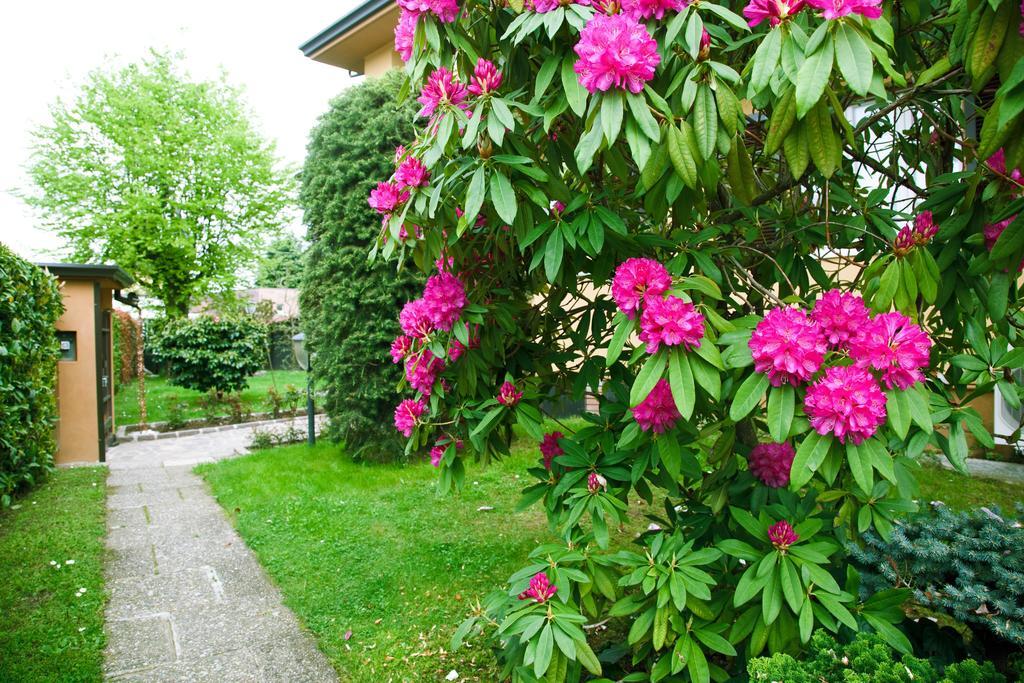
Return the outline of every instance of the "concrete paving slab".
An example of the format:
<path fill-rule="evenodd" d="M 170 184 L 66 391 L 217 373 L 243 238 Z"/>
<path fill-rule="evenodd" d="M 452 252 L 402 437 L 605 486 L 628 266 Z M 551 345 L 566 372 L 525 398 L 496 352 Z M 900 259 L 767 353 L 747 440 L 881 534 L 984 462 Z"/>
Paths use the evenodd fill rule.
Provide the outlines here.
<path fill-rule="evenodd" d="M 112 681 L 258 681 L 337 681 L 336 674 L 311 637 L 284 603 L 281 595 L 233 527 L 200 478 L 191 472 L 191 462 L 220 460 L 243 453 L 253 430 L 242 428 L 214 433 L 124 444 L 108 450 L 108 558 L 105 569 L 110 598 L 106 610 L 108 643 L 105 655 L 105 676 Z"/>

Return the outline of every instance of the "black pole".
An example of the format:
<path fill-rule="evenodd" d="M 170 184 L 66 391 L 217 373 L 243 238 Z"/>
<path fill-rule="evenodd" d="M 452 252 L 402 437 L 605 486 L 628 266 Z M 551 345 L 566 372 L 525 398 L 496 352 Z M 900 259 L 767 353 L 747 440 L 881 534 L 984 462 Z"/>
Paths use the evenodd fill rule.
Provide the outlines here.
<path fill-rule="evenodd" d="M 308 433 L 307 438 L 307 442 L 309 446 L 315 445 L 315 413 L 313 397 L 313 383 L 311 363 L 312 359 L 311 354 L 307 363 L 307 427 Z"/>

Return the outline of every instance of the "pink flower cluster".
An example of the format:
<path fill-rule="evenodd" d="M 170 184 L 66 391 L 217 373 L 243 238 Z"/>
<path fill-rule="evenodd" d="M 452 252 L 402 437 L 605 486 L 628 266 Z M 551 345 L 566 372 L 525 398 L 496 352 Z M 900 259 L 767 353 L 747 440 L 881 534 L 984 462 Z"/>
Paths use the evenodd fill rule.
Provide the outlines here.
<path fill-rule="evenodd" d="M 651 80 L 660 61 L 656 42 L 650 35 L 645 27 L 634 19 L 623 14 L 610 15 L 598 13 L 591 18 L 580 34 L 580 39 L 574 49 L 579 58 L 574 67 L 580 84 L 591 93 L 619 88 L 635 93 L 641 92 L 647 81 Z"/>
<path fill-rule="evenodd" d="M 632 410 L 633 416 L 643 431 L 651 431 L 655 434 L 660 434 L 673 427 L 681 416 L 675 404 L 668 381 L 664 379 L 660 379 L 648 396 Z"/>
<path fill-rule="evenodd" d="M 612 281 L 612 295 L 619 309 L 631 319 L 635 317 L 645 299 L 649 296 L 655 297 L 667 291 L 672 283 L 672 279 L 665 267 L 653 259 L 645 258 L 629 258 L 617 267 Z"/>
<path fill-rule="evenodd" d="M 768 538 L 773 545 L 780 550 L 785 550 L 798 541 L 799 537 L 795 532 L 787 520 L 782 520 L 768 528 Z"/>
<path fill-rule="evenodd" d="M 743 15 L 747 18 L 749 27 L 755 27 L 767 19 L 773 28 L 783 21 L 793 16 L 803 9 L 805 5 L 805 0 L 751 0 L 742 11 Z"/>
<path fill-rule="evenodd" d="M 406 437 L 410 437 L 419 420 L 420 416 L 426 411 L 426 404 L 421 400 L 405 399 L 395 408 L 394 421 L 396 429 Z"/>
<path fill-rule="evenodd" d="M 661 345 L 670 346 L 681 346 L 688 351 L 700 346 L 704 333 L 704 316 L 696 310 L 693 304 L 674 296 L 669 296 L 663 299 L 659 297 L 648 297 L 640 319 L 641 332 L 639 338 L 646 343 L 647 353 L 656 353 Z"/>
<path fill-rule="evenodd" d="M 409 193 L 396 183 L 392 182 L 379 182 L 375 189 L 371 191 L 368 202 L 371 207 L 379 213 L 385 216 L 389 216 L 397 208 L 409 199 Z"/>
<path fill-rule="evenodd" d="M 832 366 L 806 390 L 805 409 L 812 426 L 821 434 L 833 434 L 844 444 L 849 437 L 856 444 L 872 436 L 886 419 L 886 397 L 879 385 L 879 379 L 889 388 L 907 389 L 924 379 L 923 369 L 928 366 L 931 341 L 924 331 L 900 312 L 885 313 L 872 317 L 859 296 L 832 290 L 822 295 L 815 304 L 810 317 L 794 306 L 775 308 L 757 325 L 749 344 L 756 371 L 767 374 L 772 384 L 777 387 L 787 383 L 796 386 L 809 382 L 820 369 L 829 348 L 846 353 L 854 363 L 853 367 Z"/>
<path fill-rule="evenodd" d="M 398 0 L 399 7 L 406 12 L 412 13 L 416 15 L 427 13 L 433 14 L 444 23 L 450 23 L 455 20 L 459 12 L 459 7 L 456 0 Z"/>
<path fill-rule="evenodd" d="M 595 494 L 602 490 L 607 490 L 607 479 L 602 475 L 593 471 L 589 473 L 587 483 L 589 493 Z"/>
<path fill-rule="evenodd" d="M 1007 169 L 1004 148 L 1001 148 L 986 160 L 986 165 L 994 172 L 1002 176 L 1008 177 L 1010 180 L 1018 185 L 1024 185 L 1024 177 L 1022 174 L 1021 169 L 1017 168 L 1013 169 L 1008 174 Z M 1024 3 L 1021 7 L 1024 8 Z"/>
<path fill-rule="evenodd" d="M 790 472 L 795 453 L 793 446 L 787 442 L 782 443 L 761 443 L 754 447 L 748 457 L 749 472 L 770 488 L 779 488 L 788 486 L 790 479 Z"/>
<path fill-rule="evenodd" d="M 773 308 L 756 327 L 749 344 L 756 371 L 767 374 L 772 385 L 778 387 L 786 383 L 796 386 L 809 380 L 822 364 L 827 346 L 826 340 L 820 327 L 802 310 L 794 306 Z"/>
<path fill-rule="evenodd" d="M 444 105 L 451 105 L 465 109 L 468 106 L 464 103 L 468 91 L 465 85 L 456 79 L 450 70 L 441 66 L 432 73 L 422 88 L 420 96 L 417 101 L 422 105 L 419 115 L 426 117 L 432 116 L 438 108 Z"/>
<path fill-rule="evenodd" d="M 513 407 L 519 403 L 524 394 L 516 388 L 515 384 L 509 381 L 505 381 L 500 388 L 496 398 L 499 403 L 508 407 Z"/>
<path fill-rule="evenodd" d="M 822 17 L 827 20 L 835 20 L 853 14 L 858 14 L 869 19 L 878 19 L 882 14 L 881 0 L 806 0 L 807 4 L 822 11 Z"/>
<path fill-rule="evenodd" d="M 550 471 L 552 462 L 555 457 L 562 455 L 564 451 L 559 444 L 559 440 L 565 437 L 559 430 L 554 432 L 545 434 L 539 447 L 543 457 L 544 467 Z"/>
<path fill-rule="evenodd" d="M 405 376 L 411 387 L 420 392 L 428 398 L 432 392 L 433 387 L 439 376 L 445 370 L 445 363 L 441 358 L 437 358 L 428 348 L 417 354 L 409 354 L 405 361 Z"/>
<path fill-rule="evenodd" d="M 893 243 L 893 252 L 896 256 L 901 258 L 909 254 L 915 247 L 924 246 L 937 234 L 939 227 L 935 222 L 931 211 L 925 211 L 915 217 L 913 225 L 909 224 L 900 229 Z"/>
<path fill-rule="evenodd" d="M 438 467 L 443 459 L 447 449 L 451 446 L 452 441 L 449 437 L 436 442 L 435 446 L 430 449 L 430 457 L 431 463 L 434 467 Z M 462 450 L 463 446 L 462 439 L 454 441 L 456 450 Z"/>
<path fill-rule="evenodd" d="M 451 330 L 453 326 L 460 316 L 466 304 L 465 286 L 457 276 L 449 272 L 444 271 L 429 278 L 425 284 L 423 300 L 427 304 L 430 321 L 436 330 Z"/>
<path fill-rule="evenodd" d="M 405 335 L 400 335 L 395 338 L 391 345 L 390 351 L 393 363 L 399 363 L 411 352 L 413 339 Z"/>
<path fill-rule="evenodd" d="M 869 371 L 858 366 L 837 366 L 827 369 L 824 376 L 808 388 L 805 399 L 805 411 L 813 428 L 821 435 L 833 434 L 845 445 L 847 438 L 857 445 L 873 435 L 886 419 L 886 397 Z"/>
<path fill-rule="evenodd" d="M 560 7 L 576 4 L 582 6 L 591 6 L 591 0 L 526 0 L 526 6 L 538 13 L 548 13 Z"/>
<path fill-rule="evenodd" d="M 554 596 L 557 591 L 557 586 L 552 585 L 546 574 L 541 571 L 532 578 L 527 589 L 518 596 L 519 600 L 524 600 L 531 599 L 538 603 L 544 603 Z"/>
<path fill-rule="evenodd" d="M 420 159 L 410 155 L 401 160 L 394 174 L 396 184 L 400 189 L 422 187 L 428 184 L 431 173 L 425 166 Z M 399 158 L 404 155 L 404 148 L 400 147 L 396 151 L 396 156 Z"/>
<path fill-rule="evenodd" d="M 394 30 L 394 42 L 395 50 L 399 55 L 403 62 L 407 62 L 411 59 L 414 45 L 414 39 L 419 13 L 410 11 L 403 8 L 401 10 L 399 20 Z"/>
<path fill-rule="evenodd" d="M 502 83 L 503 77 L 501 73 L 492 62 L 480 57 L 474 70 L 474 74 L 467 89 L 471 93 L 475 95 L 480 96 L 490 93 L 498 89 Z"/>
<path fill-rule="evenodd" d="M 631 18 L 637 20 L 657 19 L 662 20 L 666 13 L 682 11 L 689 4 L 688 0 L 622 0 L 621 6 L 622 12 Z"/>

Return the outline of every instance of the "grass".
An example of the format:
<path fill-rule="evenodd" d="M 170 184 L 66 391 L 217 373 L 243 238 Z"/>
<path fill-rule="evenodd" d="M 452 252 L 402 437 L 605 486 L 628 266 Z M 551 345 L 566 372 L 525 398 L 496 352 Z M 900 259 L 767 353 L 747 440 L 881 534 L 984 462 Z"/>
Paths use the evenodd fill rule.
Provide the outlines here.
<path fill-rule="evenodd" d="M 238 530 L 282 590 L 287 603 L 316 635 L 320 645 L 345 681 L 440 680 L 454 668 L 464 680 L 496 680 L 491 652 L 464 647 L 454 654 L 447 651 L 453 630 L 469 611 L 471 603 L 497 587 L 524 564 L 528 554 L 538 543 L 552 540 L 543 512 L 536 507 L 524 512 L 513 511 L 525 481 L 517 478 L 535 454 L 516 451 L 510 458 L 483 468 L 470 464 L 463 492 L 439 498 L 435 489 L 436 470 L 427 463 L 404 465 L 357 464 L 328 444 L 309 450 L 303 446 L 285 447 L 198 468 L 225 509 L 234 515 Z M 494 511 L 477 511 L 482 506 L 492 506 Z"/>
<path fill-rule="evenodd" d="M 0 679 L 25 683 L 51 681 L 101 681 L 104 643 L 103 616 L 105 600 L 103 573 L 105 522 L 106 469 L 101 467 L 57 470 L 36 489 L 17 499 L 12 509 L 0 513 L 0 635 Z"/>
<path fill-rule="evenodd" d="M 435 491 L 435 470 L 427 464 L 389 465 L 354 463 L 336 447 L 324 443 L 311 450 L 296 445 L 198 467 L 250 546 L 282 590 L 287 603 L 315 634 L 321 647 L 345 681 L 440 680 L 453 668 L 466 680 L 495 680 L 491 653 L 466 647 L 454 654 L 447 651 L 451 633 L 469 611 L 471 603 L 503 583 L 509 575 L 520 568 L 536 543 L 551 540 L 543 513 L 536 507 L 518 513 L 513 510 L 524 482 L 516 477 L 534 457 L 533 449 L 516 449 L 511 458 L 484 468 L 470 464 L 463 492 L 439 498 Z M 957 508 L 999 504 L 1009 511 L 1024 487 L 965 476 L 935 467 L 926 467 L 920 474 L 922 500 L 941 500 Z M 635 530 L 617 534 L 612 543 L 624 545 Z M 492 512 L 477 512 L 482 505 L 495 507 Z M 638 525 L 647 526 L 641 514 L 635 514 Z"/>
<path fill-rule="evenodd" d="M 998 505 L 1003 513 L 1014 515 L 1015 505 L 1018 501 L 1024 503 L 1024 485 L 976 477 L 968 477 L 957 472 L 934 465 L 924 465 L 918 475 L 921 492 L 921 501 L 941 501 L 954 508 L 968 510 L 984 506 Z"/>
<path fill-rule="evenodd" d="M 147 417 L 149 422 L 166 422 L 170 417 L 176 403 L 184 404 L 181 414 L 182 419 L 230 416 L 230 407 L 225 403 L 219 404 L 209 411 L 200 404 L 207 394 L 173 385 L 164 377 L 148 377 L 146 382 Z M 305 409 L 306 372 L 302 371 L 291 371 L 279 370 L 265 372 L 249 378 L 248 387 L 240 393 L 242 401 L 251 412 L 270 412 L 271 408 L 267 392 L 276 384 L 278 392 L 283 395 L 288 385 L 292 385 L 302 394 L 298 404 L 299 409 Z M 139 423 L 138 384 L 134 381 L 118 389 L 115 397 L 116 423 L 120 426 Z"/>

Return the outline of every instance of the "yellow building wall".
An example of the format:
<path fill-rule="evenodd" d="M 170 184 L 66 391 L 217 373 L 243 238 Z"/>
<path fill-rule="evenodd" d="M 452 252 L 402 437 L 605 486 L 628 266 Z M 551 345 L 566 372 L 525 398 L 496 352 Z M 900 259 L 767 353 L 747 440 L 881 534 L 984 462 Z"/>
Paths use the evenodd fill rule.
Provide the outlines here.
<path fill-rule="evenodd" d="M 94 320 L 94 281 L 63 281 L 62 290 L 65 311 L 55 326 L 60 331 L 72 331 L 76 333 L 77 360 L 61 360 L 58 364 L 58 385 L 57 398 L 59 417 L 57 432 L 57 452 L 55 458 L 57 464 L 99 461 L 99 430 L 97 422 L 96 389 L 97 374 Z"/>
<path fill-rule="evenodd" d="M 364 74 L 369 77 L 381 76 L 390 70 L 396 68 L 403 68 L 403 63 L 391 43 L 387 43 L 376 50 L 366 55 L 364 59 Z"/>

